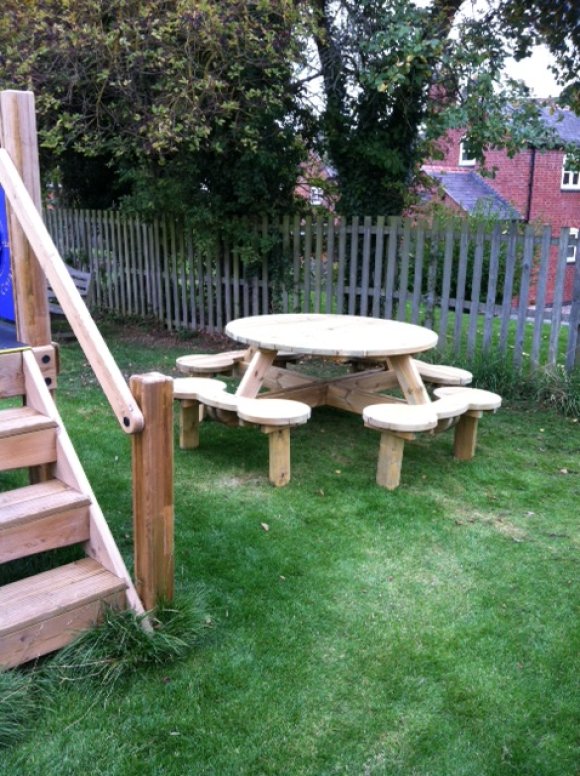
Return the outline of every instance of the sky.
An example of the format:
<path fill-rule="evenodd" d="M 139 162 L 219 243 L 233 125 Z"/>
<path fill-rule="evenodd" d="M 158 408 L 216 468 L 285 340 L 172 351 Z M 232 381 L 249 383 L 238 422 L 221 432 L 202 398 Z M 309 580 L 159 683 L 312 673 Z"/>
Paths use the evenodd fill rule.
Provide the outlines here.
<path fill-rule="evenodd" d="M 533 97 L 542 98 L 558 96 L 562 88 L 557 85 L 553 75 L 549 69 L 550 64 L 553 63 L 553 58 L 545 45 L 534 48 L 532 56 L 518 62 L 512 59 L 507 60 L 506 75 L 524 81 L 532 93 Z M 467 17 L 472 16 L 477 16 L 486 9 L 489 0 L 466 0 L 461 10 L 462 14 Z M 433 0 L 413 0 L 417 6 L 430 6 Z"/>
<path fill-rule="evenodd" d="M 550 97 L 555 97 L 560 93 L 561 89 L 556 83 L 553 75 L 549 69 L 549 66 L 553 59 L 547 48 L 543 46 L 535 48 L 532 56 L 519 62 L 509 59 L 506 70 L 509 76 L 524 81 L 528 87 L 532 90 L 532 96 L 541 98 Z"/>

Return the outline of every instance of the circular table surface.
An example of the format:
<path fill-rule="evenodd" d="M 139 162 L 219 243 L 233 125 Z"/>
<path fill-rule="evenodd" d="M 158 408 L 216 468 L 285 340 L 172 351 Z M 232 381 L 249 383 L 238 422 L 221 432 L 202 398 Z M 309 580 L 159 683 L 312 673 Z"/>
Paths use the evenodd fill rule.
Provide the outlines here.
<path fill-rule="evenodd" d="M 285 350 L 315 355 L 363 358 L 368 357 L 383 357 L 421 352 L 435 347 L 439 337 L 432 330 L 404 322 L 359 316 L 322 314 L 278 314 L 247 317 L 232 321 L 226 326 L 225 333 L 235 340 L 265 350 Z"/>

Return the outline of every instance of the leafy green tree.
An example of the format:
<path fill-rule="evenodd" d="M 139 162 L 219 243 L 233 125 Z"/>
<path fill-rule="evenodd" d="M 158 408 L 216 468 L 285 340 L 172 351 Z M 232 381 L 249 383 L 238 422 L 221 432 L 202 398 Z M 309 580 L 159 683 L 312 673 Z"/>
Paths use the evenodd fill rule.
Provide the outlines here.
<path fill-rule="evenodd" d="M 305 153 L 293 65 L 299 58 L 298 42 L 292 35 L 297 12 L 290 0 L 76 0 L 5 0 L 0 25 L 0 88 L 31 88 L 36 94 L 43 167 L 60 170 L 65 190 L 79 205 L 106 207 L 122 198 L 143 213 L 161 207 L 178 212 L 195 212 L 199 221 L 290 205 L 299 163 Z"/>
<path fill-rule="evenodd" d="M 561 83 L 578 83 L 578 17 L 571 2 L 554 3 L 549 0 L 482 0 L 472 15 L 472 4 L 459 0 L 435 0 L 421 4 L 408 0 L 309 0 L 308 9 L 317 58 L 312 69 L 320 68 L 323 82 L 324 104 L 321 116 L 321 141 L 338 173 L 341 196 L 339 206 L 345 214 L 398 214 L 403 210 L 419 176 L 420 161 L 437 154 L 437 139 L 450 127 L 469 127 L 468 147 L 472 155 L 482 159 L 485 147 L 500 146 L 514 154 L 524 143 L 549 144 L 553 138 L 538 121 L 534 105 L 526 97 L 525 86 L 503 75 L 507 57 L 524 58 L 535 43 L 545 40 L 556 55 Z"/>

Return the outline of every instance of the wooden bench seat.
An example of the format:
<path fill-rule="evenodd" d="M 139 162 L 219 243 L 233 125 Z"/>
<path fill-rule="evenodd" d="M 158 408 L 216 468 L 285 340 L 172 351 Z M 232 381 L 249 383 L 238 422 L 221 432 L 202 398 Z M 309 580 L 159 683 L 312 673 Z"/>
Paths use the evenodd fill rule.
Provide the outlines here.
<path fill-rule="evenodd" d="M 199 446 L 199 424 L 203 418 L 203 406 L 200 402 L 199 395 L 209 391 L 220 392 L 225 392 L 227 387 L 225 382 L 213 378 L 191 377 L 173 379 L 173 395 L 175 400 L 179 400 L 180 404 L 179 426 L 180 432 L 180 448 L 185 449 L 195 448 Z"/>
<path fill-rule="evenodd" d="M 212 377 L 217 374 L 228 375 L 232 374 L 235 363 L 242 360 L 246 352 L 245 350 L 238 350 L 221 353 L 211 354 L 197 354 L 178 357 L 176 361 L 177 369 L 183 374 L 191 376 L 207 375 Z"/>
<path fill-rule="evenodd" d="M 413 360 L 421 376 L 425 382 L 450 386 L 462 386 L 470 384 L 473 378 L 472 373 L 461 368 L 444 365 L 426 363 L 417 358 Z"/>
<path fill-rule="evenodd" d="M 394 489 L 399 485 L 404 447 L 404 442 L 415 438 L 416 433 L 425 432 L 436 433 L 455 425 L 454 449 L 454 457 L 460 460 L 470 460 L 475 453 L 478 421 L 484 411 L 496 411 L 501 404 L 501 397 L 488 391 L 457 386 L 446 386 L 435 390 L 436 400 L 428 404 L 413 405 L 391 404 L 372 405 L 363 409 L 363 419 L 366 427 L 381 431 L 380 444 L 376 478 L 377 484 L 389 489 Z"/>
<path fill-rule="evenodd" d="M 449 386 L 434 389 L 434 394 L 440 401 L 447 400 L 453 397 L 467 403 L 467 410 L 461 415 L 455 428 L 454 441 L 454 457 L 459 460 L 471 460 L 475 453 L 477 442 L 478 421 L 484 412 L 495 412 L 501 405 L 501 396 L 492 392 L 480 389 Z"/>
<path fill-rule="evenodd" d="M 91 272 L 86 272 L 65 264 L 67 270 L 73 281 L 78 292 L 86 303 L 90 297 L 92 276 Z M 49 312 L 54 315 L 64 315 L 63 311 L 52 288 L 48 285 L 48 302 Z"/>
<path fill-rule="evenodd" d="M 425 382 L 439 385 L 458 386 L 468 385 L 472 382 L 473 376 L 469 371 L 459 368 L 445 365 L 433 364 L 427 363 L 418 359 L 413 359 L 413 362 Z M 367 358 L 360 359 L 350 359 L 348 360 L 355 371 L 363 371 L 384 364 L 385 359 Z"/>
<path fill-rule="evenodd" d="M 177 370 L 185 375 L 195 376 L 236 375 L 242 374 L 250 360 L 251 351 L 247 349 L 241 349 L 212 354 L 195 354 L 178 357 L 176 363 Z M 301 358 L 301 354 L 290 352 L 278 352 L 272 364 L 279 367 L 284 367 L 290 362 L 296 361 Z"/>
<path fill-rule="evenodd" d="M 174 398 L 180 400 L 180 448 L 185 449 L 199 448 L 199 428 L 202 408 L 210 408 L 215 419 L 232 426 L 255 425 L 268 435 L 269 445 L 269 478 L 271 483 L 277 487 L 285 485 L 290 481 L 290 429 L 304 423 L 310 418 L 311 411 L 309 406 L 299 401 L 267 398 L 255 399 L 241 397 L 227 392 L 225 382 L 212 378 L 191 377 L 174 379 Z"/>

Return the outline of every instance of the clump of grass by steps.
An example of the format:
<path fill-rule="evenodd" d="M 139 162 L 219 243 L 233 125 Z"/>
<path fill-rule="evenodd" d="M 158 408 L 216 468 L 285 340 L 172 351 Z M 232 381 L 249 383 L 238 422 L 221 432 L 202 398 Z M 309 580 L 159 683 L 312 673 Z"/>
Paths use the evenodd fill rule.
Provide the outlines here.
<path fill-rule="evenodd" d="M 150 631 L 142 627 L 142 617 L 138 617 L 131 611 L 106 610 L 101 624 L 94 629 L 84 632 L 79 638 L 59 652 L 48 664 L 45 671 L 45 681 L 49 683 L 90 682 L 93 688 L 103 688 L 109 691 L 125 677 L 133 672 L 150 666 L 163 665 L 185 657 L 200 640 L 211 619 L 205 614 L 201 596 L 192 600 L 179 609 L 162 604 L 151 618 L 154 629 Z"/>
<path fill-rule="evenodd" d="M 33 674 L 19 671 L 8 671 L 0 674 L 0 749 L 16 744 L 26 735 L 39 709 L 38 697 L 39 691 Z"/>
<path fill-rule="evenodd" d="M 201 589 L 198 595 L 191 597 L 179 607 L 160 605 L 149 618 L 154 627 L 152 631 L 142 628 L 142 617 L 138 617 L 131 611 L 105 610 L 102 624 L 87 632 L 52 657 L 42 661 L 28 670 L 0 672 L 0 749 L 12 746 L 27 737 L 38 715 L 57 702 L 60 690 L 72 685 L 80 685 L 91 693 L 92 700 L 99 700 L 115 691 L 124 678 L 153 666 L 165 666 L 184 658 L 200 643 L 204 632 L 211 626 L 211 619 L 206 613 Z"/>

